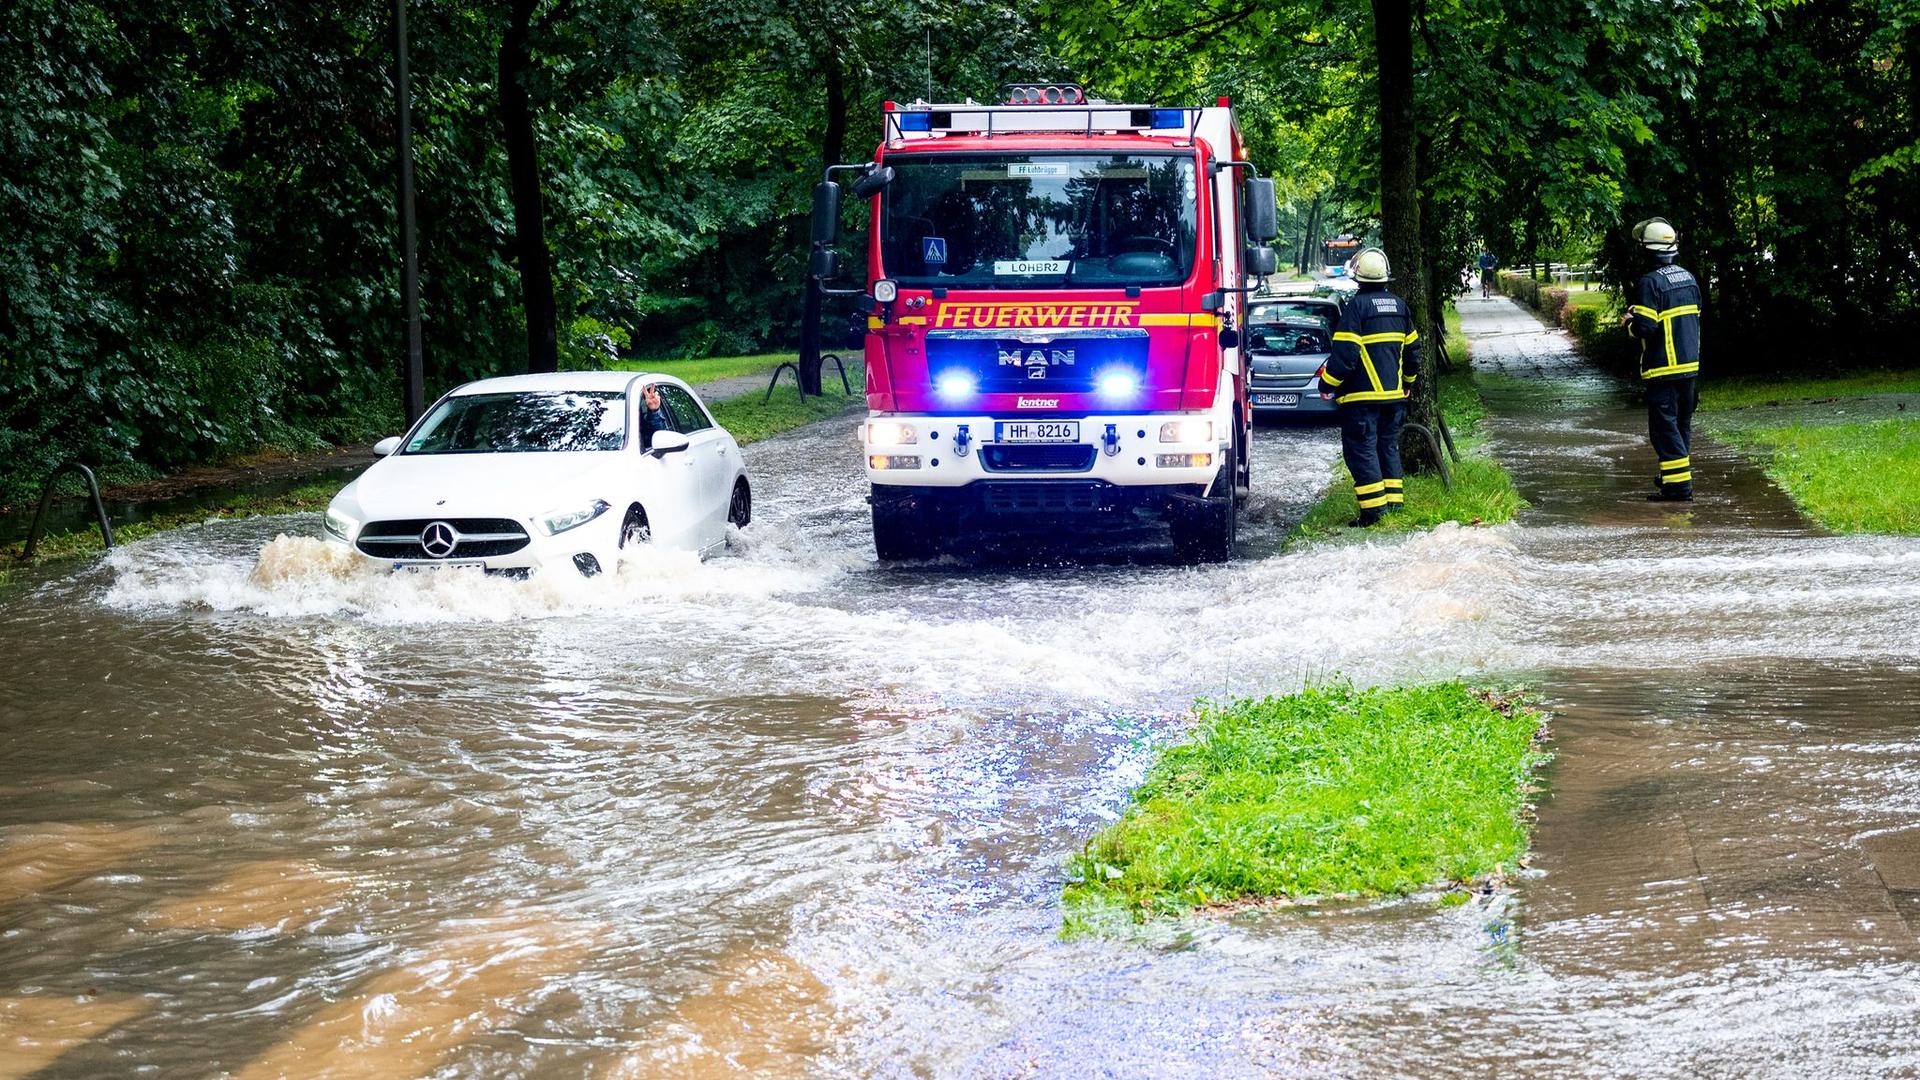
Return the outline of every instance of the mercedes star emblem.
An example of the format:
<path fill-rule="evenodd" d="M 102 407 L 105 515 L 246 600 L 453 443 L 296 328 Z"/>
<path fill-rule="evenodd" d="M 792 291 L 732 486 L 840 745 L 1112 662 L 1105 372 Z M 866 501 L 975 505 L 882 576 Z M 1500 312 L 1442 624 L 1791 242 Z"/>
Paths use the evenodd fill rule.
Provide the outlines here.
<path fill-rule="evenodd" d="M 420 535 L 420 541 L 425 552 L 430 556 L 436 558 L 445 558 L 453 552 L 459 542 L 459 534 L 448 522 L 436 521 L 428 525 Z"/>

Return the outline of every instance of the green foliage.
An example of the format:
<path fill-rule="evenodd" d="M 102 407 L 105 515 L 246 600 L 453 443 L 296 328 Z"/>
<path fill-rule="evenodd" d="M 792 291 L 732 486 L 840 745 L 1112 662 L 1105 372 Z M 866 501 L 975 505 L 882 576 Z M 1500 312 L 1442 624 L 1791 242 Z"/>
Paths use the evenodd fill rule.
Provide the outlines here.
<path fill-rule="evenodd" d="M 843 396 L 830 389 L 825 395 L 801 398 L 794 386 L 783 383 L 773 394 L 769 401 L 763 402 L 763 392 L 758 391 L 709 404 L 716 420 L 742 444 L 752 443 L 814 422 L 848 415 L 866 404 L 864 397 L 857 392 L 851 396 Z"/>
<path fill-rule="evenodd" d="M 1526 849 L 1533 770 L 1547 759 L 1535 744 L 1542 731 L 1542 715 L 1513 701 L 1452 683 L 1359 691 L 1346 682 L 1314 687 L 1283 697 L 1199 705 L 1194 740 L 1165 750 L 1155 761 L 1120 821 L 1096 834 L 1069 864 L 1064 935 L 1124 929 L 1136 921 L 1247 899 L 1398 895 L 1448 883 L 1473 881 L 1516 869 Z"/>

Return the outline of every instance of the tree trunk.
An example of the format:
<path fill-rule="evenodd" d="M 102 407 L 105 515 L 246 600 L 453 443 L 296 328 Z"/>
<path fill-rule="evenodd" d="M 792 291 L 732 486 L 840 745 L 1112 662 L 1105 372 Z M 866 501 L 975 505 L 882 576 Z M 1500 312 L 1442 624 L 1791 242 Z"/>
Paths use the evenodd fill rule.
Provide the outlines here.
<path fill-rule="evenodd" d="M 1409 419 L 1436 432 L 1438 408 L 1433 359 L 1438 343 L 1422 244 L 1417 168 L 1417 138 L 1413 108 L 1413 12 L 1410 0 L 1371 0 L 1375 30 L 1379 92 L 1381 224 L 1385 246 L 1400 293 L 1410 306 L 1423 351 L 1428 355 L 1427 376 L 1416 381 L 1409 404 Z M 1438 464 L 1424 440 L 1410 440 L 1404 462 L 1414 471 L 1433 471 Z"/>
<path fill-rule="evenodd" d="M 532 109 L 524 78 L 530 66 L 530 28 L 536 0 L 512 0 L 508 23 L 499 52 L 498 105 L 503 126 L 515 230 L 515 257 L 520 274 L 528 344 L 527 371 L 534 373 L 557 371 L 557 316 L 550 255 L 544 233 L 542 194 Z"/>

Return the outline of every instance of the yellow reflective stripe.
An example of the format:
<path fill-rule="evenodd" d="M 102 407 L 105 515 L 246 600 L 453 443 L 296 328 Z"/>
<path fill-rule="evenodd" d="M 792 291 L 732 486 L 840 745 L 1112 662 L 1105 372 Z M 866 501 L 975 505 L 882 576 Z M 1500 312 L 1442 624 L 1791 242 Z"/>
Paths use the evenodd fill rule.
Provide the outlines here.
<path fill-rule="evenodd" d="M 1650 379 L 1664 375 L 1673 374 L 1688 374 L 1697 372 L 1699 366 L 1697 362 L 1683 364 L 1671 364 L 1658 368 L 1642 371 L 1643 378 Z"/>
<path fill-rule="evenodd" d="M 1403 489 L 1403 480 L 1395 478 L 1387 478 L 1382 481 L 1387 490 L 1392 491 Z"/>
<path fill-rule="evenodd" d="M 1351 339 L 1361 344 L 1368 345 L 1380 343 L 1403 343 L 1408 339 L 1406 335 L 1398 333 L 1380 333 L 1363 336 L 1351 335 Z M 1341 335 L 1336 335 L 1337 340 Z"/>
<path fill-rule="evenodd" d="M 1649 306 L 1639 305 L 1631 305 L 1628 310 L 1633 314 L 1640 315 L 1652 319 L 1657 319 L 1659 316 L 1659 312 Z"/>
<path fill-rule="evenodd" d="M 1670 484 L 1688 482 L 1692 479 L 1692 475 L 1690 471 L 1672 474 L 1663 474 L 1660 481 L 1664 484 Z"/>
<path fill-rule="evenodd" d="M 1182 326 L 1205 327 L 1215 325 L 1221 317 L 1214 314 L 1142 314 L 1137 316 L 1137 324 L 1141 326 Z"/>
<path fill-rule="evenodd" d="M 1369 495 L 1378 493 L 1385 490 L 1385 481 L 1381 481 L 1365 485 L 1355 485 L 1354 491 L 1356 495 Z"/>
<path fill-rule="evenodd" d="M 1392 390 L 1372 391 L 1356 390 L 1338 396 L 1338 402 L 1342 404 L 1363 402 L 1404 400 L 1408 397 L 1404 390 Z"/>
<path fill-rule="evenodd" d="M 927 316 L 902 316 L 897 321 L 902 325 L 926 325 L 927 321 Z"/>
<path fill-rule="evenodd" d="M 1682 305 L 1672 308 L 1663 310 L 1653 317 L 1663 320 L 1669 320 L 1686 315 L 1698 315 L 1700 310 L 1698 305 Z"/>
<path fill-rule="evenodd" d="M 1417 331 L 1409 331 L 1404 335 L 1403 344 L 1412 344 L 1418 340 L 1418 335 Z"/>
<path fill-rule="evenodd" d="M 1387 504 L 1389 500 L 1385 495 L 1375 498 L 1358 500 L 1357 504 L 1360 509 L 1372 509 L 1380 507 Z"/>
<path fill-rule="evenodd" d="M 1363 349 L 1360 354 L 1364 369 L 1375 392 L 1383 391 L 1384 387 L 1377 370 L 1374 365 L 1369 350 Z"/>
<path fill-rule="evenodd" d="M 1404 504 L 1405 500 L 1404 494 L 1397 492 L 1389 492 L 1386 497 L 1389 504 Z"/>
<path fill-rule="evenodd" d="M 1358 334 L 1343 331 L 1334 333 L 1333 340 L 1337 342 L 1343 341 L 1352 343 L 1358 345 L 1363 344 L 1363 340 Z"/>
<path fill-rule="evenodd" d="M 867 325 L 869 330 L 879 330 L 883 328 L 885 324 L 882 320 L 877 317 L 869 317 Z"/>
<path fill-rule="evenodd" d="M 1341 385 L 1342 380 L 1339 379 L 1326 372 L 1322 372 L 1320 377 L 1327 384 L 1333 386 L 1337 386 Z"/>
<path fill-rule="evenodd" d="M 1404 380 L 1406 384 L 1410 385 L 1417 381 L 1417 374 L 1409 374 L 1405 376 Z"/>
<path fill-rule="evenodd" d="M 1660 469 L 1665 470 L 1683 468 L 1690 465 L 1690 456 L 1679 459 L 1667 460 L 1660 461 Z"/>

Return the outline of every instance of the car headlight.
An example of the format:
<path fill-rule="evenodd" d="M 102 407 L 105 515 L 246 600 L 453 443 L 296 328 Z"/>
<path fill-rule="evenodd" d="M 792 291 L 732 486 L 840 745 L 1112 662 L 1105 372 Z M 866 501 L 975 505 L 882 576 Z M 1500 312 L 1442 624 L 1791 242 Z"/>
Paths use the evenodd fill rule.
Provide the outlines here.
<path fill-rule="evenodd" d="M 878 447 L 912 445 L 918 443 L 917 432 L 911 424 L 888 421 L 876 421 L 867 425 L 867 445 Z"/>
<path fill-rule="evenodd" d="M 1213 426 L 1211 420 L 1183 420 L 1164 423 L 1160 428 L 1159 440 L 1164 443 L 1204 443 L 1213 441 Z"/>
<path fill-rule="evenodd" d="M 326 532 L 344 541 L 350 542 L 359 524 L 355 519 L 329 505 L 324 517 L 324 528 Z"/>
<path fill-rule="evenodd" d="M 589 504 L 583 506 L 553 510 L 541 515 L 538 520 L 541 527 L 548 536 L 556 535 L 588 523 L 610 509 L 610 505 L 602 500 L 595 500 Z"/>

